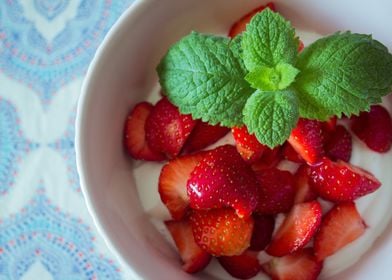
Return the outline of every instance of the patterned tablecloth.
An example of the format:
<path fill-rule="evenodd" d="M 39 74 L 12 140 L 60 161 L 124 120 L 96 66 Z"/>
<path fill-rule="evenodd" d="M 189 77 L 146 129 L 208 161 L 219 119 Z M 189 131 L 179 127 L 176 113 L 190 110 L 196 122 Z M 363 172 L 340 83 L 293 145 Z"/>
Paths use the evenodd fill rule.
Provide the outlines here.
<path fill-rule="evenodd" d="M 108 30 L 133 0 L 0 0 L 0 279 L 112 279 L 131 279 L 130 272 L 123 268 L 109 251 L 98 233 L 88 212 L 81 191 L 76 167 L 74 146 L 76 107 L 84 75 L 95 52 Z"/>

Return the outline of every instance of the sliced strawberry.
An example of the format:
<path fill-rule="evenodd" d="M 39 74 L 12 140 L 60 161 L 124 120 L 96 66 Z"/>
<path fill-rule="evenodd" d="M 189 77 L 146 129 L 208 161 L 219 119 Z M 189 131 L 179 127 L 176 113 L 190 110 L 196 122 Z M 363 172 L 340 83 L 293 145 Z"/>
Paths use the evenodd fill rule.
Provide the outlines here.
<path fill-rule="evenodd" d="M 375 191 L 381 186 L 381 182 L 376 179 L 372 174 L 360 168 L 340 160 L 334 162 L 327 158 L 324 158 L 319 165 L 311 167 L 310 182 L 311 185 L 318 194 L 325 199 L 336 202 L 351 201 Z"/>
<path fill-rule="evenodd" d="M 228 36 L 232 38 L 241 33 L 246 29 L 246 25 L 250 22 L 253 16 L 268 7 L 269 8 L 274 11 L 275 11 L 275 6 L 273 3 L 269 3 L 264 6 L 259 6 L 261 7 L 256 8 L 247 14 L 245 15 L 233 24 L 229 32 Z"/>
<path fill-rule="evenodd" d="M 220 139 L 227 134 L 230 130 L 230 128 L 225 127 L 218 125 L 211 125 L 205 122 L 199 120 L 196 124 L 183 149 L 188 153 L 198 151 L 205 148 L 214 143 Z"/>
<path fill-rule="evenodd" d="M 321 159 L 324 154 L 324 150 L 323 146 L 324 144 L 323 133 L 321 123 L 315 120 L 304 119 L 300 118 L 296 127 L 292 131 L 288 140 L 292 146 L 308 164 L 315 164 Z"/>
<path fill-rule="evenodd" d="M 149 146 L 166 154 L 168 158 L 174 158 L 179 154 L 186 140 L 190 134 L 196 122 L 192 119 L 190 115 L 182 115 L 177 108 L 169 102 L 167 98 L 162 98 L 155 106 L 152 111 L 146 122 L 145 131 L 146 129 L 146 138 Z"/>
<path fill-rule="evenodd" d="M 336 205 L 327 213 L 323 219 L 319 232 L 316 234 L 314 242 L 315 253 L 318 260 L 323 260 L 327 257 L 332 255 L 339 250 L 361 236 L 365 231 L 367 226 L 358 212 L 354 203 L 352 202 L 344 202 Z"/>
<path fill-rule="evenodd" d="M 210 151 L 206 154 L 193 171 L 187 183 L 187 190 L 190 200 L 190 206 L 195 209 L 204 209 L 219 208 L 227 206 L 234 208 L 240 217 L 249 216 L 257 206 L 258 200 L 258 185 L 256 177 L 252 169 L 248 166 L 237 152 L 235 147 L 230 145 L 224 145 Z"/>
<path fill-rule="evenodd" d="M 273 168 L 257 171 L 256 174 L 260 187 L 259 188 L 259 199 L 256 211 L 263 214 L 275 214 L 289 211 L 293 205 L 294 201 L 295 192 L 293 184 L 293 176 L 290 172 L 277 169 L 278 168 Z"/>
<path fill-rule="evenodd" d="M 188 208 L 189 202 L 186 185 L 191 173 L 195 167 L 203 157 L 203 153 L 197 153 L 199 154 L 187 155 L 172 160 L 162 167 L 159 179 L 158 188 L 161 200 L 166 206 L 174 219 L 179 220 L 183 218 Z"/>
<path fill-rule="evenodd" d="M 270 244 L 265 251 L 272 256 L 283 256 L 294 252 L 304 247 L 310 240 L 318 229 L 321 222 L 322 212 L 320 204 L 316 201 L 297 204 L 295 205 L 276 232 Z"/>
<path fill-rule="evenodd" d="M 261 266 L 257 257 L 257 252 L 247 250 L 240 255 L 236 256 L 223 256 L 218 258 L 219 262 L 226 271 L 232 276 L 241 279 L 248 279 L 253 277 L 257 275 L 261 269 Z"/>
<path fill-rule="evenodd" d="M 309 183 L 311 170 L 309 166 L 305 164 L 302 164 L 297 170 L 294 176 L 295 177 L 294 182 L 294 187 L 296 192 L 294 202 L 296 204 L 311 201 L 316 199 L 318 195 L 317 194 L 313 189 Z"/>
<path fill-rule="evenodd" d="M 372 150 L 380 153 L 384 153 L 390 150 L 392 142 L 392 120 L 390 115 L 386 109 L 380 105 L 372 105 L 370 112 L 363 112 L 357 117 L 353 117 L 351 127 L 352 131 Z"/>
<path fill-rule="evenodd" d="M 321 272 L 323 266 L 323 262 L 318 261 L 314 255 L 312 248 L 305 248 L 305 249 L 283 257 L 278 258 L 276 257 L 266 263 L 262 265 L 262 269 L 270 276 L 272 280 L 316 280 Z"/>
<path fill-rule="evenodd" d="M 211 255 L 201 249 L 196 243 L 193 236 L 192 228 L 189 221 L 185 220 L 180 221 L 165 221 L 165 224 L 171 235 L 174 241 L 179 252 L 181 258 L 183 262 L 183 270 L 189 273 L 195 273 L 202 270 L 207 266 L 211 259 Z"/>
<path fill-rule="evenodd" d="M 266 148 L 266 146 L 260 143 L 254 135 L 249 133 L 245 125 L 241 127 L 236 127 L 232 128 L 232 132 L 236 145 L 238 151 L 245 161 L 252 163 L 260 159 L 264 152 Z"/>
<path fill-rule="evenodd" d="M 270 243 L 274 229 L 275 225 L 275 220 L 274 216 L 270 215 L 260 215 L 254 212 L 253 216 L 254 222 L 254 226 L 250 245 L 249 249 L 255 251 L 259 251 L 264 250 L 265 247 Z"/>
<path fill-rule="evenodd" d="M 352 137 L 349 131 L 345 127 L 341 125 L 337 125 L 334 131 L 330 133 L 328 139 L 325 144 L 325 149 L 326 155 L 330 158 L 335 161 L 340 159 L 344 161 L 349 162 L 351 157 L 352 147 Z"/>
<path fill-rule="evenodd" d="M 322 128 L 325 134 L 326 134 L 330 133 L 334 131 L 337 125 L 337 118 L 335 115 L 328 120 L 321 123 L 322 124 Z"/>
<path fill-rule="evenodd" d="M 290 144 L 291 143 L 286 142 L 283 147 L 282 150 L 282 157 L 290 161 L 298 163 L 302 163 L 306 162 L 304 160 L 296 151 Z"/>
<path fill-rule="evenodd" d="M 251 216 L 244 218 L 240 218 L 232 208 L 218 208 L 220 209 L 204 210 L 194 210 L 190 217 L 193 233 L 196 243 L 204 250 L 215 256 L 227 256 L 240 255 L 249 247 L 254 223 L 253 219 Z"/>
<path fill-rule="evenodd" d="M 153 105 L 147 102 L 142 102 L 137 104 L 129 114 L 126 121 L 124 129 L 124 145 L 129 155 L 136 159 L 146 160 L 151 161 L 161 161 L 165 159 L 164 154 L 160 153 L 149 146 L 146 140 L 145 125 L 147 119 L 153 109 Z"/>
<path fill-rule="evenodd" d="M 266 147 L 260 159 L 254 163 L 251 164 L 252 169 L 255 171 L 272 168 L 276 167 L 278 164 L 282 159 L 281 150 L 281 146 L 278 146 L 272 149 Z"/>

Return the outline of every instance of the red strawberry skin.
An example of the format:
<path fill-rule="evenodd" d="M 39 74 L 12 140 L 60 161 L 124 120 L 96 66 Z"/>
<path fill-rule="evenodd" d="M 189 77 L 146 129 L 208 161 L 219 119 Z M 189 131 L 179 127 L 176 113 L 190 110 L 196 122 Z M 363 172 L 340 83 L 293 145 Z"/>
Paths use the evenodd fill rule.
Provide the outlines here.
<path fill-rule="evenodd" d="M 253 252 L 248 250 L 242 254 L 237 256 L 223 256 L 218 258 L 219 262 L 226 271 L 232 276 L 241 279 L 248 279 L 253 277 L 257 275 L 261 269 L 261 266 L 257 257 L 257 252 Z"/>
<path fill-rule="evenodd" d="M 294 186 L 293 175 L 289 171 L 285 171 L 274 168 L 262 170 L 255 172 L 260 186 L 259 189 L 259 198 L 258 205 L 256 209 L 257 213 L 268 214 L 275 214 L 289 211 L 293 205 L 294 201 L 295 191 Z"/>
<path fill-rule="evenodd" d="M 302 250 L 289 255 L 284 256 L 279 258 L 274 258 L 270 261 L 262 265 L 262 269 L 270 276 L 272 280 L 316 280 L 321 272 L 323 266 L 323 262 L 318 261 L 314 255 L 312 248 L 306 248 Z"/>
<path fill-rule="evenodd" d="M 314 190 L 323 198 L 335 202 L 351 201 L 375 191 L 381 186 L 381 182 L 376 179 L 372 174 L 360 168 L 340 160 L 334 162 L 327 158 L 324 158 L 318 166 L 311 166 L 310 183 Z"/>
<path fill-rule="evenodd" d="M 319 121 L 300 118 L 296 127 L 292 131 L 288 140 L 291 145 L 307 163 L 312 165 L 317 163 L 323 157 L 324 153 L 324 140 L 322 126 Z"/>
<path fill-rule="evenodd" d="M 311 201 L 316 199 L 318 195 L 317 194 L 313 189 L 310 184 L 309 179 L 310 181 L 310 177 L 311 169 L 309 165 L 303 164 L 297 170 L 294 176 L 295 177 L 294 181 L 294 185 L 295 191 L 296 192 L 294 202 L 295 204 L 305 202 Z"/>
<path fill-rule="evenodd" d="M 381 153 L 385 153 L 389 151 L 391 147 L 392 141 L 392 121 L 391 117 L 389 113 L 383 106 L 379 105 L 372 105 L 370 112 L 363 112 L 357 117 L 353 117 L 352 120 L 351 128 L 355 135 L 360 139 L 372 150 Z"/>
<path fill-rule="evenodd" d="M 245 15 L 232 25 L 228 35 L 232 38 L 241 33 L 246 29 L 246 25 L 250 22 L 253 16 L 259 12 L 263 11 L 267 7 L 274 11 L 275 11 L 275 6 L 273 3 L 269 3 L 264 6 L 259 6 L 261 7 L 256 8 L 247 14 Z"/>
<path fill-rule="evenodd" d="M 165 159 L 165 155 L 149 146 L 146 140 L 145 124 L 148 117 L 153 109 L 153 105 L 147 102 L 142 102 L 137 104 L 129 114 L 126 121 L 124 129 L 124 145 L 126 150 L 129 155 L 136 159 L 151 161 L 161 161 Z"/>
<path fill-rule="evenodd" d="M 314 246 L 316 256 L 318 260 L 323 260 L 327 257 L 332 255 L 345 246 L 360 237 L 365 231 L 367 227 L 356 208 L 355 203 L 351 202 L 346 202 L 335 205 L 324 217 L 319 231 L 315 237 Z"/>
<path fill-rule="evenodd" d="M 327 141 L 326 142 L 325 147 L 326 155 L 331 159 L 335 161 L 338 160 L 342 160 L 348 162 L 350 161 L 352 149 L 352 137 L 349 131 L 345 127 L 341 125 L 337 125 L 334 131 L 330 133 Z"/>
<path fill-rule="evenodd" d="M 183 270 L 189 273 L 195 273 L 204 269 L 209 263 L 211 259 L 211 255 L 202 250 L 196 243 L 193 236 L 192 228 L 188 220 L 184 220 L 180 221 L 165 221 L 165 224 L 171 235 L 174 241 L 179 252 L 181 258 L 183 262 Z"/>
<path fill-rule="evenodd" d="M 271 149 L 267 147 L 266 148 L 263 153 L 263 154 L 260 159 L 256 161 L 257 162 L 251 164 L 252 169 L 255 171 L 272 168 L 277 166 L 282 159 L 282 157 L 281 153 L 282 147 L 280 146 L 274 147 L 276 148 Z"/>
<path fill-rule="evenodd" d="M 280 257 L 294 252 L 304 247 L 314 235 L 320 226 L 322 214 L 321 205 L 316 201 L 297 204 L 295 205 L 276 232 L 271 242 L 265 251 L 271 255 Z"/>
<path fill-rule="evenodd" d="M 194 238 L 197 244 L 205 251 L 215 256 L 227 256 L 240 255 L 249 247 L 254 223 L 252 216 L 241 218 L 237 215 L 234 209 L 230 208 L 218 208 L 220 209 L 202 210 L 194 210 L 190 217 Z"/>
<path fill-rule="evenodd" d="M 167 155 L 168 158 L 174 158 L 179 154 L 182 148 L 196 123 L 191 117 L 190 115 L 181 115 L 178 108 L 173 105 L 164 97 L 157 103 L 147 119 L 145 128 L 146 130 L 146 138 L 149 146 Z"/>
<path fill-rule="evenodd" d="M 253 216 L 254 222 L 254 226 L 250 245 L 249 249 L 255 251 L 259 251 L 264 250 L 266 246 L 270 243 L 275 226 L 275 220 L 274 216 L 270 215 L 260 215 L 254 212 Z"/>
<path fill-rule="evenodd" d="M 237 152 L 235 147 L 230 145 L 224 145 L 212 150 L 208 152 L 194 169 L 187 183 L 187 192 L 190 199 L 190 206 L 194 209 L 208 209 L 226 207 L 230 207 L 234 208 L 240 217 L 249 216 L 257 206 L 258 200 L 258 183 L 255 175 L 251 168 L 246 164 Z"/>
<path fill-rule="evenodd" d="M 236 145 L 238 151 L 245 161 L 252 163 L 256 161 L 261 158 L 266 147 L 265 145 L 261 144 L 253 134 L 249 134 L 249 133 L 245 125 L 241 127 L 236 127 L 232 128 L 232 132 Z"/>
<path fill-rule="evenodd" d="M 211 125 L 205 122 L 198 120 L 194 128 L 193 128 L 192 132 L 184 146 L 184 151 L 189 153 L 201 150 L 207 147 L 212 144 L 213 144 L 227 134 L 230 130 L 230 128 L 225 127 L 218 125 Z"/>
<path fill-rule="evenodd" d="M 203 153 L 199 153 L 197 154 L 181 156 L 170 161 L 164 165 L 161 171 L 159 179 L 158 188 L 161 200 L 167 207 L 173 219 L 178 220 L 182 219 L 186 214 L 189 207 L 189 197 L 188 199 L 186 184 L 191 173 L 195 167 L 203 157 Z"/>
<path fill-rule="evenodd" d="M 303 163 L 305 162 L 303 159 L 290 144 L 291 143 L 286 142 L 283 147 L 282 150 L 282 157 L 290 161 L 298 163 Z"/>

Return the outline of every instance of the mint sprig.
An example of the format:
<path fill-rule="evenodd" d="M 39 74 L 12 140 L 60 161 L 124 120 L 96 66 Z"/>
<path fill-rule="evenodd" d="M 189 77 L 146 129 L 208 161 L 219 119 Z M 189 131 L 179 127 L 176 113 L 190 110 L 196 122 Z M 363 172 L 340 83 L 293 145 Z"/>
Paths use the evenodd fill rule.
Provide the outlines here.
<path fill-rule="evenodd" d="M 178 106 L 181 112 L 210 123 L 231 127 L 245 124 L 250 132 L 255 134 L 258 140 L 271 148 L 284 142 L 289 136 L 299 117 L 314 119 L 325 120 L 334 115 L 338 116 L 356 114 L 381 101 L 381 97 L 387 95 L 392 89 L 392 56 L 384 45 L 367 35 L 349 33 L 337 33 L 318 40 L 306 48 L 299 55 L 298 50 L 299 41 L 291 24 L 278 14 L 267 9 L 253 17 L 245 32 L 232 40 L 222 37 L 193 32 L 172 46 L 159 65 L 157 69 L 162 87 L 171 102 Z"/>

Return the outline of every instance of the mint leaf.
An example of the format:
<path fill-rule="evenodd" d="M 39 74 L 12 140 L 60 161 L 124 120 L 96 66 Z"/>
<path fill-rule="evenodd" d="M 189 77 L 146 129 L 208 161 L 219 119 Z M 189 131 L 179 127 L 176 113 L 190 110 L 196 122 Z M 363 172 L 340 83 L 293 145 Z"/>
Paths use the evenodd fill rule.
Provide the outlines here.
<path fill-rule="evenodd" d="M 289 64 L 285 63 L 280 63 L 275 67 L 267 67 L 263 66 L 257 67 L 251 72 L 246 75 L 245 78 L 250 84 L 253 87 L 262 91 L 273 91 L 282 90 L 286 88 L 291 85 L 299 71 L 299 70 Z"/>
<path fill-rule="evenodd" d="M 205 35 L 193 32 L 173 45 L 158 66 L 157 70 L 160 80 L 160 84 L 171 102 L 179 107 L 180 112 L 184 114 L 191 114 L 194 119 L 201 119 L 213 125 L 219 123 L 224 126 L 234 126 L 242 124 L 242 111 L 245 104 L 250 95 L 254 91 L 244 79 L 247 72 L 240 56 L 241 49 L 239 39 L 231 41 L 227 38 L 209 35 Z"/>
<path fill-rule="evenodd" d="M 265 9 L 264 11 L 254 16 L 248 25 L 246 30 L 243 34 L 242 45 L 244 62 L 248 70 L 252 71 L 261 66 L 273 68 L 280 63 L 294 64 L 298 51 L 299 40 L 295 35 L 295 31 L 289 22 L 277 13 L 273 12 L 269 9 Z"/>
<path fill-rule="evenodd" d="M 297 99 L 295 93 L 291 90 L 284 90 L 286 91 L 265 92 L 257 91 L 247 101 L 243 111 L 244 118 L 244 122 L 250 133 L 254 133 L 258 140 L 271 148 L 283 143 L 289 136 L 296 124 L 299 116 Z"/>
<path fill-rule="evenodd" d="M 313 43 L 300 54 L 296 66 L 301 72 L 297 77 L 294 87 L 297 89 L 300 108 L 301 117 L 323 120 L 327 120 L 332 114 L 340 117 L 342 113 L 346 115 L 357 114 L 361 111 L 368 110 L 371 104 L 381 102 L 381 97 L 392 91 L 392 55 L 388 53 L 388 49 L 369 35 L 346 33 L 337 33 L 321 39 Z"/>

